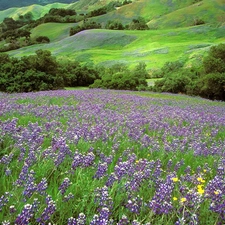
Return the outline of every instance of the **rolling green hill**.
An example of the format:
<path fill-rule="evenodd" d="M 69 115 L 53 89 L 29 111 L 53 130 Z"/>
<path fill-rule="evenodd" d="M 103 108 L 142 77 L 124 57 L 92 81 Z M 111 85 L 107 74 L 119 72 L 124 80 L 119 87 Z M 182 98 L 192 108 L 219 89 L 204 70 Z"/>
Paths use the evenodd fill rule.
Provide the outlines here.
<path fill-rule="evenodd" d="M 156 28 L 165 28 L 172 27 L 170 28 L 185 27 L 194 25 L 200 21 L 201 21 L 207 24 L 211 24 L 217 26 L 218 24 L 220 25 L 224 23 L 225 21 L 225 5 L 223 0 L 209 0 L 207 1 L 202 1 L 186 7 L 179 9 L 167 14 L 151 20 L 148 23 L 149 27 Z"/>
<path fill-rule="evenodd" d="M 66 3 L 68 4 L 69 3 L 77 1 L 75 0 L 56 0 L 58 1 L 52 0 L 19 0 L 21 1 L 15 0 L 9 0 L 11 1 L 5 0 L 1 0 L 0 3 L 0 10 L 4 10 L 9 8 L 18 7 L 22 7 L 31 5 L 36 4 L 43 5 L 55 3 L 55 2 Z"/>
<path fill-rule="evenodd" d="M 24 55 L 33 54 L 36 50 L 41 48 L 50 50 L 56 56 L 60 58 L 71 58 L 82 62 L 98 64 L 108 66 L 118 63 L 122 63 L 133 66 L 140 62 L 145 62 L 148 69 L 155 69 L 161 67 L 165 62 L 170 61 L 181 60 L 185 61 L 187 65 L 198 63 L 204 54 L 209 48 L 211 46 L 218 43 L 225 42 L 225 27 L 215 28 L 203 25 L 204 26 L 198 26 L 185 28 L 162 30 L 134 31 L 123 31 L 101 30 L 91 30 L 83 31 L 73 36 L 47 44 L 36 45 L 9 52 L 11 55 L 20 57 Z M 54 24 L 50 24 L 39 27 L 47 31 L 46 34 L 50 36 L 51 31 L 50 27 L 54 27 Z M 68 29 L 69 24 L 60 25 L 61 34 L 58 33 L 57 36 L 65 35 L 65 30 Z M 57 23 L 54 28 L 57 28 Z"/>
<path fill-rule="evenodd" d="M 41 35 L 48 36 L 52 43 L 35 45 L 23 48 L 9 52 L 10 54 L 18 57 L 29 54 L 33 54 L 39 48 L 51 50 L 54 55 L 60 58 L 70 58 L 78 60 L 85 63 L 90 63 L 104 65 L 111 65 L 117 63 L 122 63 L 133 66 L 140 62 L 146 62 L 147 68 L 153 70 L 162 66 L 165 62 L 169 61 L 182 60 L 186 62 L 186 66 L 200 62 L 201 58 L 212 45 L 225 42 L 225 9 L 223 0 L 208 0 L 200 1 L 186 0 L 182 1 L 178 0 L 133 0 L 132 4 L 125 5 L 114 10 L 106 14 L 89 19 L 100 23 L 104 25 L 108 20 L 117 20 L 124 24 L 129 24 L 135 18 L 141 16 L 145 18 L 150 29 L 146 31 L 133 31 L 125 30 L 121 31 L 103 30 L 91 30 L 83 31 L 73 36 L 69 37 L 69 29 L 77 24 L 71 23 L 48 23 L 42 24 L 32 30 L 31 38 L 34 38 Z M 100 1 L 94 0 L 81 0 L 72 4 L 65 4 L 57 3 L 45 6 L 34 5 L 27 7 L 10 9 L 0 12 L 0 19 L 7 15 L 11 15 L 15 18 L 22 13 L 32 12 L 36 19 L 48 12 L 49 8 L 71 8 L 81 12 L 96 9 L 105 5 L 111 2 L 110 0 L 104 0 Z M 195 26 L 200 21 L 202 25 Z"/>
<path fill-rule="evenodd" d="M 49 4 L 44 6 L 35 4 L 29 6 L 17 8 L 11 8 L 4 10 L 0 11 L 0 22 L 2 22 L 6 17 L 10 17 L 16 20 L 17 20 L 20 15 L 24 15 L 27 13 L 31 12 L 33 16 L 33 19 L 37 19 L 43 16 L 52 8 L 61 8 L 68 7 L 68 4 L 58 3 L 52 3 L 54 4 Z"/>

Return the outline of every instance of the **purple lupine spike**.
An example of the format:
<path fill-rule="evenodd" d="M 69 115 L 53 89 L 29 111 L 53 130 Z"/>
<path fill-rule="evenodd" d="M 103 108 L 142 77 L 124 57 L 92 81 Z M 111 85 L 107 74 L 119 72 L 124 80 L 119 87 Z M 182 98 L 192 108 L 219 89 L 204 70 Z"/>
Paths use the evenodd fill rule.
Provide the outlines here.
<path fill-rule="evenodd" d="M 74 155 L 72 165 L 72 169 L 74 169 L 74 170 L 78 167 L 83 165 L 83 155 L 77 151 L 76 151 Z"/>
<path fill-rule="evenodd" d="M 13 195 L 8 192 L 5 192 L 0 198 L 0 212 L 1 212 L 3 207 L 6 206 L 10 199 Z"/>
<path fill-rule="evenodd" d="M 130 224 L 130 223 L 126 215 L 122 215 L 122 217 L 119 221 L 117 225 L 126 225 Z"/>
<path fill-rule="evenodd" d="M 99 179 L 103 178 L 104 177 L 106 173 L 108 168 L 108 164 L 105 162 L 101 163 L 101 161 L 98 165 L 97 171 L 96 172 L 94 176 L 94 178 Z"/>
<path fill-rule="evenodd" d="M 76 218 L 70 217 L 68 220 L 68 221 L 67 225 L 77 225 L 77 221 Z"/>
<path fill-rule="evenodd" d="M 136 197 L 128 200 L 128 201 L 126 205 L 126 209 L 127 207 L 130 211 L 131 212 L 137 214 L 139 214 L 141 210 L 141 207 L 143 203 L 143 199 L 138 196 Z"/>
<path fill-rule="evenodd" d="M 82 163 L 84 167 L 88 167 L 92 165 L 93 165 L 95 158 L 95 157 L 94 153 L 90 152 L 85 156 L 83 158 L 83 163 Z"/>
<path fill-rule="evenodd" d="M 37 191 L 40 195 L 44 195 L 45 196 L 46 195 L 46 191 L 48 187 L 47 179 L 45 178 L 41 178 L 43 179 L 39 182 L 41 183 L 38 183 L 36 187 Z"/>
<path fill-rule="evenodd" d="M 70 180 L 67 176 L 63 181 L 59 188 L 60 193 L 61 193 L 63 196 L 69 186 L 71 185 L 71 184 Z"/>
<path fill-rule="evenodd" d="M 46 198 L 46 203 L 47 205 L 39 218 L 36 219 L 37 222 L 41 224 L 43 223 L 44 224 L 50 219 L 51 215 L 53 215 L 56 210 L 56 206 L 55 201 L 53 201 L 51 196 L 48 195 Z"/>
<path fill-rule="evenodd" d="M 63 196 L 63 200 L 64 202 L 68 202 L 69 200 L 74 198 L 74 195 L 72 193 L 68 193 L 70 194 Z"/>
<path fill-rule="evenodd" d="M 28 204 L 26 204 L 23 209 L 22 211 L 17 217 L 15 221 L 15 225 L 19 225 L 23 224 L 24 225 L 28 225 L 30 220 L 33 216 L 32 209 L 32 205 Z"/>
<path fill-rule="evenodd" d="M 85 225 L 86 221 L 86 217 L 84 213 L 79 213 L 77 220 L 77 225 Z"/>

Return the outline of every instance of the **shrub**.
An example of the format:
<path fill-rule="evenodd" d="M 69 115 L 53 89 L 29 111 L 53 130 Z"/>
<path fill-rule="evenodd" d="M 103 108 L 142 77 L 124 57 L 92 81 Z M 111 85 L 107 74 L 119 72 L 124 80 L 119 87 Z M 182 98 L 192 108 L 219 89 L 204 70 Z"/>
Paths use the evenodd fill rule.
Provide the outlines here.
<path fill-rule="evenodd" d="M 209 51 L 208 56 L 205 57 L 203 61 L 203 65 L 205 70 L 205 73 L 224 73 L 225 71 L 225 44 L 220 44 L 216 46 L 212 46 Z"/>
<path fill-rule="evenodd" d="M 50 39 L 46 36 L 40 36 L 36 38 L 36 42 L 41 43 L 49 43 L 50 41 Z"/>
<path fill-rule="evenodd" d="M 208 98 L 214 100 L 225 100 L 225 73 L 211 73 L 205 75 L 198 80 L 199 94 L 200 96 Z"/>

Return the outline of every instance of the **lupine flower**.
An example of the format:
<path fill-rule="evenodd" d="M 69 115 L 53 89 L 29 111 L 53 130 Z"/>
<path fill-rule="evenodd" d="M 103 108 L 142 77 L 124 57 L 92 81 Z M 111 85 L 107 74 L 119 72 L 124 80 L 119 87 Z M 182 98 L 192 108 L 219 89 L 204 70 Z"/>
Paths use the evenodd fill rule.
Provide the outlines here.
<path fill-rule="evenodd" d="M 9 201 L 9 200 L 13 195 L 8 192 L 5 192 L 0 198 L 0 212 L 1 212 L 3 207 L 6 206 Z"/>
<path fill-rule="evenodd" d="M 36 221 L 39 223 L 44 223 L 48 221 L 53 213 L 56 211 L 56 205 L 54 201 L 52 200 L 51 196 L 47 196 L 46 198 L 46 202 L 47 206 L 46 207 L 39 218 Z"/>
<path fill-rule="evenodd" d="M 76 218 L 70 217 L 68 220 L 68 221 L 67 225 L 77 225 L 77 221 Z"/>
<path fill-rule="evenodd" d="M 86 221 L 86 217 L 84 213 L 80 213 L 77 219 L 77 225 L 85 225 Z"/>
<path fill-rule="evenodd" d="M 48 186 L 47 179 L 45 178 L 41 178 L 43 179 L 39 182 L 41 183 L 38 183 L 36 187 L 37 187 L 36 190 L 37 188 L 37 193 L 38 191 L 40 195 L 46 195 L 46 190 Z"/>
<path fill-rule="evenodd" d="M 15 221 L 15 223 L 16 225 L 20 225 L 22 224 L 24 225 L 28 225 L 30 220 L 33 216 L 32 207 L 32 205 L 28 204 L 26 204 L 23 209 L 22 211 L 17 217 Z"/>
<path fill-rule="evenodd" d="M 105 162 L 101 163 L 99 163 L 96 173 L 94 176 L 94 178 L 99 179 L 103 177 L 104 177 L 105 173 L 106 174 L 108 167 L 107 163 Z"/>
<path fill-rule="evenodd" d="M 136 197 L 128 200 L 128 201 L 126 205 L 126 206 L 132 213 L 139 214 L 141 209 L 141 207 L 143 203 L 143 199 L 138 196 Z"/>
<path fill-rule="evenodd" d="M 64 195 L 64 194 L 69 186 L 71 185 L 70 179 L 66 177 L 62 183 L 59 188 L 59 190 L 62 195 Z"/>
<path fill-rule="evenodd" d="M 16 211 L 16 209 L 14 205 L 11 205 L 9 208 L 11 214 L 15 213 Z"/>
<path fill-rule="evenodd" d="M 128 225 L 130 223 L 126 215 L 122 215 L 122 217 L 117 224 L 118 225 Z"/>
<path fill-rule="evenodd" d="M 63 199 L 64 202 L 68 202 L 69 200 L 74 198 L 74 195 L 72 193 L 68 193 L 70 194 L 64 196 Z"/>

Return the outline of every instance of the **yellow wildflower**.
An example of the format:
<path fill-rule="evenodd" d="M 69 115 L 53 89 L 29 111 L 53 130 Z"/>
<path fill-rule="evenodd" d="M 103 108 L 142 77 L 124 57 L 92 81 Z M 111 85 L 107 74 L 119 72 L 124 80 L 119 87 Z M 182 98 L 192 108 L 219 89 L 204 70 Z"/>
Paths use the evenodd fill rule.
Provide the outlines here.
<path fill-rule="evenodd" d="M 140 163 L 139 162 L 139 160 L 136 160 L 136 164 Z"/>
<path fill-rule="evenodd" d="M 171 179 L 173 180 L 171 181 L 176 182 L 180 180 L 176 177 L 175 177 Z"/>
<path fill-rule="evenodd" d="M 198 177 L 197 180 L 202 183 L 205 183 L 205 180 L 200 177 Z"/>
<path fill-rule="evenodd" d="M 214 191 L 214 194 L 217 195 L 219 194 L 219 191 Z"/>
<path fill-rule="evenodd" d="M 186 201 L 188 200 L 184 197 L 182 198 L 181 199 L 181 203 L 185 202 Z"/>
<path fill-rule="evenodd" d="M 203 195 L 205 191 L 203 190 L 205 189 L 200 188 L 199 190 L 198 188 L 198 193 L 202 195 L 202 193 Z"/>
<path fill-rule="evenodd" d="M 176 201 L 177 201 L 177 197 L 173 197 L 173 200 Z"/>

